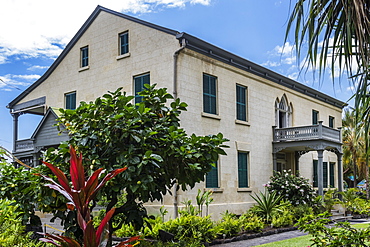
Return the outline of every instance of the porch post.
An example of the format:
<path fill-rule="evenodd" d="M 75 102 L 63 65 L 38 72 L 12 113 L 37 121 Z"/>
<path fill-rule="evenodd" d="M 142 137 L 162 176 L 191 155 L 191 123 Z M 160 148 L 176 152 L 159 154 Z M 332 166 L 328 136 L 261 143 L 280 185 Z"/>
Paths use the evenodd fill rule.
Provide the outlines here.
<path fill-rule="evenodd" d="M 16 142 L 18 139 L 18 118 L 20 114 L 18 113 L 14 113 L 13 115 L 12 113 L 13 121 L 13 153 L 16 152 Z"/>
<path fill-rule="evenodd" d="M 296 151 L 295 154 L 295 174 L 298 174 L 299 170 L 299 163 L 300 155 L 298 151 Z"/>
<path fill-rule="evenodd" d="M 322 196 L 323 194 L 323 151 L 325 150 L 317 150 L 318 156 L 318 194 Z"/>
<path fill-rule="evenodd" d="M 342 159 L 342 155 L 344 154 L 340 153 L 337 153 L 337 160 L 338 168 L 337 166 L 338 172 L 337 170 L 338 174 L 338 192 L 342 192 L 343 190 L 343 172 Z"/>

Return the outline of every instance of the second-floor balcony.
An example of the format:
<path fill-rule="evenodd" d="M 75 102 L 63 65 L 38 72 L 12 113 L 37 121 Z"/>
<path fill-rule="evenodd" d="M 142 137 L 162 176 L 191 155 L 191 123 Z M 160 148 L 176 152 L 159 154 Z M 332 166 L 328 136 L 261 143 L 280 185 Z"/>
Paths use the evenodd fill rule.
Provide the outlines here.
<path fill-rule="evenodd" d="M 273 143 L 284 142 L 306 141 L 323 140 L 337 143 L 341 143 L 341 133 L 340 129 L 334 129 L 323 125 L 321 121 L 316 125 L 294 127 L 278 128 L 274 127 L 273 132 Z"/>
<path fill-rule="evenodd" d="M 23 140 L 17 140 L 15 146 L 15 150 L 12 151 L 16 153 L 20 152 L 33 151 L 34 149 L 34 140 L 32 139 L 25 139 Z"/>

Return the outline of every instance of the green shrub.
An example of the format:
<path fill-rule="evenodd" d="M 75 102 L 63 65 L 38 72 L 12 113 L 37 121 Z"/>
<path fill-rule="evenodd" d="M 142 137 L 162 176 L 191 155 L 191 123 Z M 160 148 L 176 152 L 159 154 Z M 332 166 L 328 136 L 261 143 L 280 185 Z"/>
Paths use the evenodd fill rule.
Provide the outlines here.
<path fill-rule="evenodd" d="M 258 232 L 262 230 L 265 226 L 263 219 L 262 219 L 256 215 L 249 212 L 248 212 L 240 216 L 239 220 L 241 225 L 241 230 L 244 232 Z"/>
<path fill-rule="evenodd" d="M 323 214 L 319 214 L 317 217 L 309 215 L 300 219 L 297 225 L 298 225 L 299 229 L 312 235 L 313 237 L 311 241 L 313 242 L 312 246 L 329 246 L 333 247 L 350 246 L 368 246 L 368 242 L 370 241 L 370 228 L 357 229 L 351 227 L 350 223 L 346 222 L 340 222 L 336 223 L 334 227 L 327 227 L 327 225 L 330 221 L 327 216 L 331 215 L 327 211 Z"/>
<path fill-rule="evenodd" d="M 228 238 L 236 235 L 241 232 L 241 223 L 239 219 L 237 218 L 235 214 L 230 214 L 227 210 L 223 215 L 222 220 L 216 223 L 215 230 L 217 234 L 218 235 L 222 237 L 224 237 L 224 236 Z"/>
<path fill-rule="evenodd" d="M 39 247 L 52 246 L 35 240 L 31 240 L 32 233 L 25 234 L 24 229 L 26 228 L 22 224 L 22 220 L 18 217 L 19 211 L 16 210 L 16 206 L 11 205 L 12 202 L 7 200 L 0 200 L 0 247 Z"/>
<path fill-rule="evenodd" d="M 292 173 L 289 169 L 288 171 L 284 170 L 283 172 L 276 171 L 272 177 L 271 176 L 271 181 L 266 184 L 266 187 L 270 193 L 275 192 L 280 195 L 286 200 L 290 201 L 292 205 L 306 204 L 310 205 L 314 204 L 314 200 L 316 196 L 316 193 L 312 186 L 309 182 L 309 180 L 301 176 L 292 174 Z"/>
<path fill-rule="evenodd" d="M 294 217 L 291 213 L 291 210 L 287 209 L 284 209 L 281 213 L 273 215 L 271 225 L 276 228 L 291 226 L 293 225 L 293 221 Z"/>
<path fill-rule="evenodd" d="M 208 242 L 216 238 L 216 233 L 213 222 L 210 218 L 210 216 L 203 217 L 190 215 L 188 216 L 184 216 L 168 221 L 163 224 L 163 230 L 171 233 L 175 235 L 175 240 L 186 241 L 196 240 L 200 242 Z"/>
<path fill-rule="evenodd" d="M 266 191 L 264 193 L 260 192 L 259 194 L 251 195 L 251 197 L 255 200 L 257 204 L 253 207 L 251 209 L 255 214 L 263 218 L 266 222 L 267 223 L 271 223 L 272 217 L 275 213 L 282 211 L 283 208 L 289 204 L 285 202 L 282 202 L 283 196 L 277 194 L 274 190 L 270 193 Z"/>
<path fill-rule="evenodd" d="M 314 214 L 314 211 L 312 207 L 306 204 L 301 204 L 303 205 L 297 205 L 291 208 L 292 211 L 291 212 L 294 217 L 294 220 L 298 221 L 301 218 L 307 215 L 311 215 Z"/>

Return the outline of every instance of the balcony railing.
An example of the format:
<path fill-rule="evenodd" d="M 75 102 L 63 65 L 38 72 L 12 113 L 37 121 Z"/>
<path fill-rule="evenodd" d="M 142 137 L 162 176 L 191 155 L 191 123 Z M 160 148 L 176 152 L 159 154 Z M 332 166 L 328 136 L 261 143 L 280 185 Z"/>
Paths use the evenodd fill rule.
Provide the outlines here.
<path fill-rule="evenodd" d="M 323 126 L 321 120 L 318 125 L 303 126 L 297 127 L 278 128 L 274 128 L 273 132 L 274 138 L 273 136 L 274 142 L 291 141 L 318 140 L 319 139 L 331 141 L 341 143 L 341 130 L 335 129 L 325 126 Z"/>
<path fill-rule="evenodd" d="M 29 151 L 34 149 L 34 141 L 31 139 L 26 139 L 22 140 L 17 140 L 16 143 L 16 150 L 14 151 L 18 152 Z"/>

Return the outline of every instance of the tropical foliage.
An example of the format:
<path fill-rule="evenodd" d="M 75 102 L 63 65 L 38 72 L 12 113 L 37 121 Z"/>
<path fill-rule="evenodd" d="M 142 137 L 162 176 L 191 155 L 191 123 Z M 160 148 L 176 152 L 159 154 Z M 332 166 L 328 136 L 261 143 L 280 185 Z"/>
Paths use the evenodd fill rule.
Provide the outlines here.
<path fill-rule="evenodd" d="M 314 200 L 317 195 L 311 184 L 308 179 L 301 176 L 293 174 L 290 169 L 289 171 L 284 170 L 283 172 L 275 171 L 273 176 L 270 177 L 270 181 L 265 185 L 267 189 L 270 193 L 275 192 L 285 200 L 289 201 L 291 204 L 296 205 L 302 204 L 313 205 Z"/>
<path fill-rule="evenodd" d="M 93 222 L 91 218 L 90 203 L 96 196 L 99 191 L 103 188 L 108 181 L 127 169 L 127 167 L 114 170 L 109 173 L 99 182 L 99 175 L 103 172 L 103 168 L 96 170 L 85 182 L 85 173 L 82 161 L 82 154 L 77 155 L 74 148 L 70 147 L 70 174 L 72 185 L 71 187 L 66 175 L 58 168 L 51 164 L 46 162 L 43 162 L 54 174 L 57 178 L 59 183 L 55 182 L 52 178 L 41 174 L 35 174 L 41 176 L 51 184 L 44 185 L 57 191 L 63 195 L 68 201 L 67 205 L 70 210 L 76 210 L 77 217 L 77 221 L 83 233 L 83 238 L 82 242 L 84 247 L 99 247 L 104 239 L 102 235 L 106 225 L 114 213 L 115 208 L 112 208 L 105 216 L 96 230 L 94 229 Z M 44 241 L 62 247 L 78 247 L 82 246 L 78 241 L 69 237 L 51 234 L 45 234 L 46 238 L 41 239 Z M 132 246 L 125 244 L 138 239 L 137 237 L 118 246 Z"/>
<path fill-rule="evenodd" d="M 76 110 L 68 110 L 60 109 L 61 113 L 59 123 L 66 128 L 70 136 L 68 143 L 64 143 L 56 150 L 52 149 L 47 152 L 46 157 L 47 161 L 58 165 L 63 170 L 67 170 L 64 161 L 68 156 L 68 145 L 76 146 L 80 152 L 84 153 L 86 167 L 92 169 L 96 167 L 106 169 L 110 171 L 124 166 L 128 168 L 124 173 L 117 175 L 118 179 L 109 181 L 109 185 L 100 190 L 107 201 L 106 212 L 108 212 L 116 205 L 124 190 L 126 200 L 121 206 L 117 206 L 114 215 L 123 214 L 123 222 L 132 222 L 134 226 L 140 228 L 143 224 L 143 219 L 146 215 L 146 211 L 142 204 L 149 201 L 161 200 L 164 195 L 171 192 L 172 187 L 176 184 L 176 189 L 190 189 L 197 183 L 204 180 L 205 174 L 211 170 L 211 164 L 217 161 L 219 156 L 225 154 L 224 149 L 226 140 L 221 133 L 207 136 L 188 135 L 180 126 L 179 114 L 186 109 L 186 104 L 178 99 L 174 100 L 165 88 L 155 89 L 154 85 L 139 93 L 143 100 L 136 105 L 132 104 L 133 96 L 128 96 L 119 88 L 114 92 L 110 92 L 90 103 L 82 102 Z M 109 222 L 110 232 L 120 228 L 119 224 L 115 227 Z"/>

